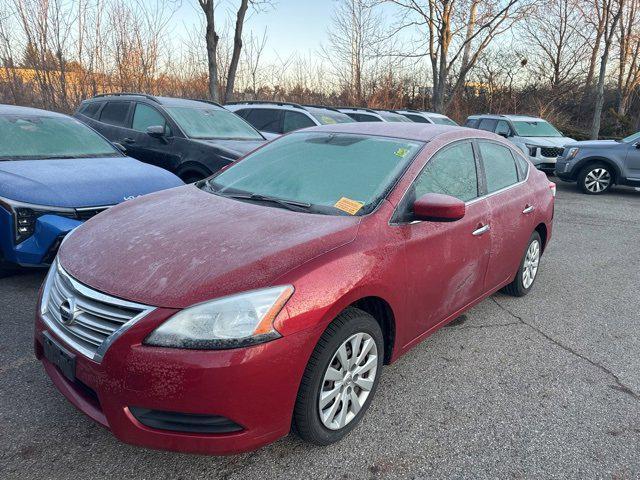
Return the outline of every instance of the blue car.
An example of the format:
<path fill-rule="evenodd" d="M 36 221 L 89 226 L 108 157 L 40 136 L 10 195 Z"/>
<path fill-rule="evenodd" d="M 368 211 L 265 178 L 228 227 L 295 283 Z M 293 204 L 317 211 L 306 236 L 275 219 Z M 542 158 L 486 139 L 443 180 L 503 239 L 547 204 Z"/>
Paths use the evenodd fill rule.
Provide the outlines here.
<path fill-rule="evenodd" d="M 45 266 L 51 262 L 64 236 L 83 222 L 109 207 L 132 198 L 152 192 L 182 185 L 182 181 L 172 173 L 125 156 L 119 148 L 79 121 L 66 115 L 30 108 L 0 105 L 0 274 L 8 272 L 17 266 Z"/>

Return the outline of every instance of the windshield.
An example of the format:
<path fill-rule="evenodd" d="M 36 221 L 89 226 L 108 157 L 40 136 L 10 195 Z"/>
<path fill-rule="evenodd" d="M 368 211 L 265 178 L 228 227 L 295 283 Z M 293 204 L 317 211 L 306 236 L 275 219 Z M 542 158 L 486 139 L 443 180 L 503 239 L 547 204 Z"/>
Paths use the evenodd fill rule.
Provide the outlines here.
<path fill-rule="evenodd" d="M 221 195 L 237 193 L 253 194 L 309 204 L 312 212 L 339 215 L 361 215 L 371 212 L 377 205 L 421 148 L 424 143 L 392 138 L 340 133 L 298 132 L 281 138 L 254 152 L 241 161 L 209 180 L 204 186 Z"/>
<path fill-rule="evenodd" d="M 377 112 L 385 121 L 390 122 L 410 122 L 412 121 L 402 115 L 395 113 L 391 112 L 379 111 Z"/>
<path fill-rule="evenodd" d="M 622 142 L 629 143 L 635 142 L 639 140 L 640 140 L 640 131 L 622 139 Z"/>
<path fill-rule="evenodd" d="M 436 124 L 457 126 L 458 124 L 454 121 L 446 117 L 434 116 L 430 116 L 431 120 Z"/>
<path fill-rule="evenodd" d="M 195 139 L 223 139 L 246 140 L 264 140 L 259 132 L 237 115 L 227 110 L 214 108 L 171 107 L 167 107 L 167 109 L 175 121 L 182 129 L 188 137 Z"/>
<path fill-rule="evenodd" d="M 307 107 L 307 109 L 311 115 L 323 125 L 341 123 L 352 123 L 355 121 L 350 117 L 343 113 L 325 109 L 311 107 Z"/>
<path fill-rule="evenodd" d="M 512 121 L 513 125 L 518 136 L 527 137 L 560 137 L 563 135 L 549 123 L 543 120 L 537 120 L 535 121 Z"/>
<path fill-rule="evenodd" d="M 55 117 L 17 114 L 0 116 L 0 160 L 75 158 L 93 158 L 98 157 L 121 156 L 120 152 L 101 136 L 85 125 L 71 117 Z"/>

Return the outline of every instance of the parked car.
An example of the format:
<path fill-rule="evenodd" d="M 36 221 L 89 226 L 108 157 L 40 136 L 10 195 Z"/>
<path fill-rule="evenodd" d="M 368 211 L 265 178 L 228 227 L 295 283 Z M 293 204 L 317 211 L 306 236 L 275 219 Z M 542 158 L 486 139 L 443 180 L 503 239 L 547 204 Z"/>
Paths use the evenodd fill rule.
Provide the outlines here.
<path fill-rule="evenodd" d="M 83 222 L 110 206 L 141 195 L 163 189 L 183 185 L 179 178 L 168 172 L 125 156 L 112 144 L 82 123 L 68 116 L 36 109 L 4 105 L 0 105 L 0 274 L 5 274 L 16 266 L 39 266 L 51 263 L 64 236 Z"/>
<path fill-rule="evenodd" d="M 583 192 L 589 194 L 601 194 L 606 192 L 615 184 L 640 187 L 640 131 L 619 141 L 611 140 L 580 141 L 567 146 L 557 161 L 555 174 L 562 180 L 570 182 L 576 182 Z"/>
<path fill-rule="evenodd" d="M 506 138 L 517 146 L 537 168 L 548 173 L 553 173 L 557 158 L 563 151 L 565 145 L 576 142 L 573 138 L 566 137 L 552 125 L 542 118 L 519 115 L 472 115 L 467 118 L 465 126 L 493 132 Z"/>
<path fill-rule="evenodd" d="M 207 180 L 170 191 L 156 193 L 116 207 L 76 230 L 64 243 L 43 285 L 35 326 L 35 351 L 55 385 L 74 405 L 128 443 L 155 448 L 204 453 L 227 454 L 253 449 L 282 437 L 292 428 L 306 441 L 324 445 L 340 440 L 359 423 L 374 397 L 383 365 L 393 362 L 439 328 L 501 288 L 520 297 L 533 289 L 543 252 L 552 236 L 553 186 L 512 144 L 493 134 L 443 125 L 425 129 L 422 124 L 355 123 L 315 127 L 283 136 Z"/>
<path fill-rule="evenodd" d="M 412 121 L 407 118 L 393 111 L 379 110 L 375 110 L 366 108 L 348 107 L 342 107 L 337 110 L 349 116 L 354 120 L 358 122 L 407 122 Z"/>
<path fill-rule="evenodd" d="M 395 112 L 399 114 L 404 116 L 410 120 L 417 123 L 425 123 L 447 125 L 458 125 L 457 123 L 445 115 L 439 113 L 418 111 L 416 110 L 396 110 Z"/>
<path fill-rule="evenodd" d="M 353 121 L 349 117 L 330 107 L 306 105 L 284 102 L 249 101 L 228 103 L 226 107 L 252 124 L 255 128 L 264 133 L 278 136 L 296 130 L 313 126 L 340 123 L 348 123 Z"/>
<path fill-rule="evenodd" d="M 91 126 L 110 140 L 124 145 L 128 155 L 144 162 L 164 168 L 174 173 L 187 183 L 191 183 L 211 175 L 266 142 L 266 138 L 245 121 L 214 102 L 125 93 L 100 95 L 82 102 L 74 116 Z"/>

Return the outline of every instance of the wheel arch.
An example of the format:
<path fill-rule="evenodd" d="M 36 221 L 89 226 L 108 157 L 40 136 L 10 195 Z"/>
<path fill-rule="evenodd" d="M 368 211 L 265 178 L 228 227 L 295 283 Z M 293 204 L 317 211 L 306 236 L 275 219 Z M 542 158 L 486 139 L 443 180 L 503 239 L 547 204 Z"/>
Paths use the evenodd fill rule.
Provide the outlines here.
<path fill-rule="evenodd" d="M 394 314 L 390 304 L 382 298 L 378 296 L 368 296 L 359 299 L 351 303 L 347 308 L 354 307 L 359 309 L 369 314 L 378 322 L 383 333 L 384 345 L 384 364 L 389 364 L 393 354 L 396 335 L 396 327 Z"/>
<path fill-rule="evenodd" d="M 542 243 L 542 251 L 543 253 L 546 248 L 546 247 L 548 236 L 548 229 L 545 223 L 541 222 L 536 226 L 534 230 L 540 235 Z"/>
<path fill-rule="evenodd" d="M 202 175 L 203 179 L 209 176 L 213 173 L 201 163 L 192 161 L 188 161 L 180 165 L 176 171 L 176 175 L 183 179 L 189 174 L 193 174 Z"/>
<path fill-rule="evenodd" d="M 603 163 L 612 168 L 614 175 L 612 183 L 616 183 L 622 177 L 622 173 L 616 163 L 610 159 L 606 157 L 600 156 L 590 156 L 577 163 L 574 168 L 574 172 L 573 176 L 577 179 L 581 171 L 587 166 L 591 164 L 598 163 Z"/>

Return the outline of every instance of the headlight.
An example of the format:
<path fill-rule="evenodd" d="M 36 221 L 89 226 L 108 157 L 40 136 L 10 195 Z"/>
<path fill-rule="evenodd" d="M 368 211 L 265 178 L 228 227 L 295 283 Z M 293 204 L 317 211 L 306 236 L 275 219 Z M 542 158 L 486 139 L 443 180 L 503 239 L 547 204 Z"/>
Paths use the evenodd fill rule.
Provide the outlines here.
<path fill-rule="evenodd" d="M 537 153 L 537 148 L 538 150 L 539 146 L 526 144 L 526 147 L 530 156 L 535 157 Z"/>
<path fill-rule="evenodd" d="M 579 148 L 577 147 L 573 147 L 569 149 L 566 158 L 567 160 L 571 160 L 576 157 L 576 156 L 579 152 Z"/>
<path fill-rule="evenodd" d="M 288 285 L 257 290 L 221 298 L 194 306 L 178 312 L 149 335 L 144 342 L 148 345 L 189 349 L 229 349 L 262 343 L 280 337 L 273 325 L 275 319 L 293 293 L 293 287 Z"/>
<path fill-rule="evenodd" d="M 63 216 L 71 218 L 75 218 L 75 210 L 71 208 L 57 208 L 45 206 L 41 206 L 26 204 L 4 198 L 0 198 L 0 207 L 3 207 L 13 215 L 15 223 L 14 228 L 14 236 L 16 245 L 27 239 L 34 234 L 36 222 L 39 217 L 46 214 L 51 214 Z"/>

